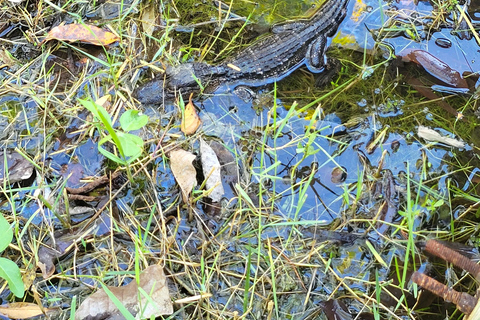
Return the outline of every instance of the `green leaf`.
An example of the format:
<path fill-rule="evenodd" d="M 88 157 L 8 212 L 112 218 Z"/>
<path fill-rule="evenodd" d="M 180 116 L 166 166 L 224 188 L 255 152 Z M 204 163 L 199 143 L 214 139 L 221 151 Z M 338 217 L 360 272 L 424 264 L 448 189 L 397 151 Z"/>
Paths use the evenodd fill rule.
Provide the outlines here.
<path fill-rule="evenodd" d="M 144 142 L 143 142 L 142 138 L 132 134 L 120 132 L 117 132 L 118 137 L 123 150 L 126 157 L 130 157 L 137 156 L 137 157 L 142 153 L 143 147 Z"/>
<path fill-rule="evenodd" d="M 120 123 L 123 130 L 129 132 L 127 131 L 137 130 L 143 127 L 147 124 L 148 120 L 148 116 L 144 115 L 140 115 L 138 110 L 126 110 L 128 111 L 124 112 L 120 118 Z"/>
<path fill-rule="evenodd" d="M 24 295 L 24 283 L 23 283 L 19 267 L 12 261 L 8 259 L 4 258 L 0 258 L 0 278 L 4 279 L 8 282 L 9 288 L 12 293 L 19 298 L 22 298 Z"/>
<path fill-rule="evenodd" d="M 103 148 L 99 146 L 98 149 L 100 153 L 109 159 L 119 164 L 123 165 L 127 165 L 128 163 L 112 153 Z"/>
<path fill-rule="evenodd" d="M 0 213 L 0 252 L 4 251 L 8 246 L 11 242 L 13 237 L 13 231 L 10 225 L 4 217 Z"/>
<path fill-rule="evenodd" d="M 94 115 L 95 118 L 104 124 L 107 128 L 112 126 L 111 116 L 109 114 L 106 110 L 106 109 L 101 106 L 90 100 L 85 100 L 79 99 L 79 102 Z"/>

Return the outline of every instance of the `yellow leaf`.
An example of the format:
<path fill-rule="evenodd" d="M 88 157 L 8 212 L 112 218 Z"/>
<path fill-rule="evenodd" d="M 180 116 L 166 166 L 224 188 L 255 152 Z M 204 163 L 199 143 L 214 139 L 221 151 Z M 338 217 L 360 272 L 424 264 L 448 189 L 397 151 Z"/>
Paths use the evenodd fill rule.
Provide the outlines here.
<path fill-rule="evenodd" d="M 117 41 L 121 39 L 111 32 L 102 29 L 92 25 L 78 24 L 70 24 L 68 25 L 62 25 L 52 28 L 45 38 L 40 44 L 42 44 L 50 40 L 58 40 L 72 42 L 78 41 L 94 45 L 102 46 L 103 45 L 108 45 Z"/>
<path fill-rule="evenodd" d="M 185 135 L 189 135 L 193 134 L 197 130 L 201 123 L 201 121 L 197 113 L 194 105 L 192 101 L 192 98 L 193 94 L 191 94 L 189 99 L 189 103 L 185 106 L 185 110 L 183 118 L 182 116 L 181 130 Z"/>

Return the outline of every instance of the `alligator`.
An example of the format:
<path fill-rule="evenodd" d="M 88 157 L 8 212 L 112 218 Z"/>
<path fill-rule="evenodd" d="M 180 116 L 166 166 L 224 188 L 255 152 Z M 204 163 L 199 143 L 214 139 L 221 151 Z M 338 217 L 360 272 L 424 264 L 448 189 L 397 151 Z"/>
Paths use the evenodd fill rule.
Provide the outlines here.
<path fill-rule="evenodd" d="M 273 26 L 271 34 L 260 39 L 231 57 L 216 65 L 199 62 L 186 63 L 175 66 L 168 66 L 164 73 L 141 86 L 135 91 L 134 96 L 143 104 L 160 104 L 172 99 L 179 94 L 185 97 L 195 92 L 216 92 L 221 88 L 234 88 L 238 86 L 257 87 L 281 80 L 304 64 L 311 72 L 318 73 L 325 69 L 326 62 L 325 53 L 327 45 L 327 37 L 332 37 L 345 17 L 349 0 L 328 0 L 311 18 L 287 22 Z"/>

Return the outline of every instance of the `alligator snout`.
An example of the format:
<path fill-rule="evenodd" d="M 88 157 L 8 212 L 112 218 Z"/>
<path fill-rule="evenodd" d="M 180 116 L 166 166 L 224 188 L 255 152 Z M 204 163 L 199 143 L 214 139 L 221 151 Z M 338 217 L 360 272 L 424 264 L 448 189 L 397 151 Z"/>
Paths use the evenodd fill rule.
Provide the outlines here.
<path fill-rule="evenodd" d="M 158 77 L 144 84 L 135 90 L 134 95 L 142 104 L 157 104 L 162 103 L 165 97 L 165 82 L 162 78 Z"/>
<path fill-rule="evenodd" d="M 167 67 L 165 74 L 160 74 L 153 80 L 142 85 L 135 91 L 134 96 L 143 104 L 161 104 L 167 101 L 169 102 L 174 100 L 177 96 L 182 95 L 183 98 L 187 98 L 191 93 L 200 91 L 200 84 L 201 80 L 195 75 L 194 64 L 192 63 L 189 63 L 180 65 Z M 211 67 L 205 64 L 209 69 Z"/>

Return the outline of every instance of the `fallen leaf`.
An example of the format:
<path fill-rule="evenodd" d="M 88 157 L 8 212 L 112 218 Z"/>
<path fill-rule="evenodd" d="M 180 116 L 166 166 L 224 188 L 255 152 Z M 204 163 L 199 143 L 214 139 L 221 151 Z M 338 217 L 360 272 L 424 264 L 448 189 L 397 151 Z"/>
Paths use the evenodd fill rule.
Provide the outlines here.
<path fill-rule="evenodd" d="M 10 52 L 8 50 L 4 49 L 5 50 L 0 50 L 0 63 L 2 63 L 10 68 L 11 68 L 16 65 L 17 62 Z"/>
<path fill-rule="evenodd" d="M 453 147 L 459 148 L 463 148 L 465 147 L 465 143 L 456 139 L 445 136 L 443 136 L 439 133 L 434 130 L 424 126 L 419 126 L 418 129 L 418 136 L 426 140 L 436 142 L 440 142 Z"/>
<path fill-rule="evenodd" d="M 77 188 L 81 186 L 82 184 L 80 180 L 82 179 L 85 174 L 84 171 L 85 171 L 83 165 L 79 163 L 72 163 L 74 162 L 67 164 L 63 164 L 61 167 L 60 174 L 67 182 L 66 186 L 72 188 Z"/>
<path fill-rule="evenodd" d="M 142 25 L 145 35 L 150 36 L 152 35 L 154 30 L 155 30 L 155 21 L 157 14 L 156 16 L 155 9 L 155 5 L 150 5 L 142 11 Z"/>
<path fill-rule="evenodd" d="M 222 198 L 224 194 L 224 190 L 221 178 L 221 166 L 217 157 L 214 151 L 204 140 L 200 138 L 200 151 L 202 167 L 204 176 L 207 180 L 206 181 L 206 189 L 211 191 L 208 196 L 213 202 L 219 202 Z"/>
<path fill-rule="evenodd" d="M 130 313 L 138 318 L 143 319 L 154 318 L 161 315 L 168 315 L 173 313 L 173 307 L 166 282 L 166 278 L 162 267 L 158 265 L 154 265 L 146 268 L 139 276 L 139 286 L 134 279 L 127 286 L 117 287 L 106 287 L 123 305 Z M 124 319 L 119 310 L 110 298 L 104 289 L 100 289 L 85 300 L 76 311 L 75 316 L 75 320 L 92 319 Z"/>
<path fill-rule="evenodd" d="M 201 123 L 201 121 L 197 113 L 194 105 L 192 101 L 192 98 L 193 94 L 191 94 L 189 98 L 189 102 L 185 107 L 185 111 L 183 117 L 182 116 L 181 130 L 185 135 L 189 135 L 193 134 L 197 130 Z"/>
<path fill-rule="evenodd" d="M 232 154 L 224 145 L 214 140 L 209 143 L 214 151 L 218 159 L 221 166 L 221 171 L 223 182 L 228 184 L 235 185 L 239 180 L 239 168 L 234 156 Z"/>
<path fill-rule="evenodd" d="M 34 170 L 34 165 L 19 153 L 14 151 L 4 151 L 0 153 L 0 183 L 3 184 L 5 177 L 5 175 L 8 171 L 7 183 L 13 183 L 18 182 L 29 179 L 32 175 Z"/>
<path fill-rule="evenodd" d="M 71 24 L 67 25 L 62 25 L 52 28 L 40 45 L 50 40 L 56 40 L 72 42 L 80 41 L 81 42 L 99 46 L 108 45 L 115 42 L 121 40 L 116 35 L 111 32 L 104 30 L 92 25 L 80 24 Z"/>
<path fill-rule="evenodd" d="M 59 258 L 69 252 L 78 242 L 86 240 L 91 237 L 91 233 L 95 227 L 94 226 L 85 231 L 81 229 L 71 230 L 66 229 L 57 231 L 54 234 L 54 239 L 50 238 L 46 243 L 41 245 L 37 254 L 38 256 L 37 267 L 41 269 L 43 278 L 46 279 L 53 275 L 55 271 L 55 264 Z"/>
<path fill-rule="evenodd" d="M 17 302 L 4 305 L 0 305 L 0 314 L 1 314 L 11 319 L 23 319 L 35 317 L 43 314 L 42 308 L 36 304 L 32 303 L 20 302 Z M 47 308 L 43 310 L 48 311 Z"/>
<path fill-rule="evenodd" d="M 218 159 L 221 166 L 221 173 L 222 181 L 225 193 L 224 197 L 231 199 L 236 196 L 235 185 L 240 181 L 239 175 L 240 169 L 239 165 L 236 160 L 231 151 L 226 148 L 222 143 L 213 140 L 208 142 L 210 146 L 211 146 L 215 153 Z"/>
<path fill-rule="evenodd" d="M 170 160 L 170 166 L 173 174 L 182 191 L 182 194 L 184 202 L 187 202 L 190 194 L 193 188 L 197 184 L 196 177 L 196 171 L 192 163 L 196 156 L 191 153 L 181 149 L 171 151 L 169 154 Z"/>

